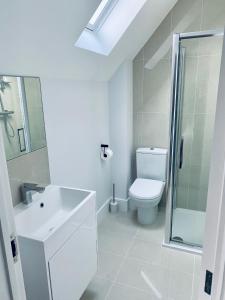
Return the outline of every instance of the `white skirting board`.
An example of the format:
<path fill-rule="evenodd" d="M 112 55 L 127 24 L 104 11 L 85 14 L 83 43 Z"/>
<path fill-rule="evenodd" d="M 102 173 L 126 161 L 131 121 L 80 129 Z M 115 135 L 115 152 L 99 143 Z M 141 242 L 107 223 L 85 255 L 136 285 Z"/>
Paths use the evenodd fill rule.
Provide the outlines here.
<path fill-rule="evenodd" d="M 109 210 L 109 203 L 112 198 L 111 196 L 110 198 L 108 198 L 102 206 L 98 209 L 97 214 L 97 221 L 98 225 L 101 224 L 102 221 L 107 214 Z M 122 212 L 128 212 L 129 208 L 129 198 L 126 199 L 116 198 L 116 200 L 118 203 L 119 207 L 119 211 Z"/>
<path fill-rule="evenodd" d="M 97 211 L 97 223 L 98 225 L 102 223 L 103 220 L 106 216 L 109 210 L 109 203 L 112 198 L 111 196 L 110 198 L 108 198 L 105 202 Z"/>

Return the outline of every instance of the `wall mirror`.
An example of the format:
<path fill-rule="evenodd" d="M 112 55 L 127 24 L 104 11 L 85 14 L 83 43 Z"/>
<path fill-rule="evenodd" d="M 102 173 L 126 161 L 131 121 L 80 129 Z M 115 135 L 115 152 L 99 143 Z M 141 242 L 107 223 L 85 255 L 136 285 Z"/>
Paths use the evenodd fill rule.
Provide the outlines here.
<path fill-rule="evenodd" d="M 8 76 L 0 76 L 0 122 L 2 129 L 7 160 L 9 160 L 42 148 L 46 146 L 46 137 L 45 130 L 43 109 L 41 89 L 40 78 L 36 77 Z"/>

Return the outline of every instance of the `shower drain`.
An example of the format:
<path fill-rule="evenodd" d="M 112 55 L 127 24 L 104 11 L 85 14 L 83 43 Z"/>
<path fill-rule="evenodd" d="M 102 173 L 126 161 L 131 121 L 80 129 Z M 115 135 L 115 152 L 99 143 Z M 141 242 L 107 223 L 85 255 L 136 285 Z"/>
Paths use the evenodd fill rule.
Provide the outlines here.
<path fill-rule="evenodd" d="M 179 237 L 180 236 L 177 236 L 173 237 L 173 240 L 179 242 L 183 243 L 183 238 Z"/>

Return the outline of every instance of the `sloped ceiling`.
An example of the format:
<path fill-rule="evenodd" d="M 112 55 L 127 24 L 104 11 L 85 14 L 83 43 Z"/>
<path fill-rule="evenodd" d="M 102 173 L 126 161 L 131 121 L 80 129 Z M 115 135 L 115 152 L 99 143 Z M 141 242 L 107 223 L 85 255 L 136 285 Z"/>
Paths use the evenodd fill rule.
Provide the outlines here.
<path fill-rule="evenodd" d="M 175 0 L 147 0 L 145 4 L 119 42 L 111 54 L 107 57 L 74 47 L 74 43 L 79 36 L 100 2 L 100 0 L 66 0 L 62 1 L 50 0 L 22 0 L 6 1 L 0 0 L 0 74 L 34 75 L 48 77 L 68 78 L 82 80 L 108 80 L 119 66 L 126 59 L 133 59 L 141 48 L 177 1 Z"/>

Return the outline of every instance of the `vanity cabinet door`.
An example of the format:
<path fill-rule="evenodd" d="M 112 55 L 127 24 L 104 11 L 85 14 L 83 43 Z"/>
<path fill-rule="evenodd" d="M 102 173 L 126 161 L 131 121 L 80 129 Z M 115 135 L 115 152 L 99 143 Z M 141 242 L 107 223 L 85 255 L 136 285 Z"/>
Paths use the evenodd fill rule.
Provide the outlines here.
<path fill-rule="evenodd" d="M 81 226 L 64 245 L 50 260 L 49 263 L 50 276 L 53 300 L 79 300 L 84 291 L 87 287 L 94 275 L 97 270 L 97 257 L 96 240 L 97 238 L 96 227 L 89 227 Z"/>

